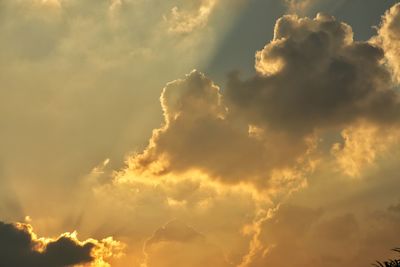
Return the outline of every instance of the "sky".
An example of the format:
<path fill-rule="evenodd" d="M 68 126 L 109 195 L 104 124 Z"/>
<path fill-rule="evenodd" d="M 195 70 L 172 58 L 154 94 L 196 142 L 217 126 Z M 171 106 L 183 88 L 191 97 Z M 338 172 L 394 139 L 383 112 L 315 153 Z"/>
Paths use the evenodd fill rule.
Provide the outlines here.
<path fill-rule="evenodd" d="M 392 248 L 400 247 L 400 168 L 400 2 L 396 0 L 30 0 L 0 0 L 0 267 L 265 267 L 352 266 L 359 267 L 399 256 Z"/>

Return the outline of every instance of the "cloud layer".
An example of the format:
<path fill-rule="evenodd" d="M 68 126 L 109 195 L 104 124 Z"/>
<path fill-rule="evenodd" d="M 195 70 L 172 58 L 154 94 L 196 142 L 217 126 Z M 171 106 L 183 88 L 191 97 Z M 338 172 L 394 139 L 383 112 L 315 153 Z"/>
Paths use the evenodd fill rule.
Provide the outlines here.
<path fill-rule="evenodd" d="M 172 79 L 209 56 L 216 38 L 221 38 L 210 25 L 224 19 L 220 1 L 28 1 L 6 1 L 0 3 L 0 36 L 7 41 L 0 43 L 0 80 L 5 89 L 0 92 L 0 114 L 11 114 L 1 117 L 0 145 L 7 151 L 0 159 L 4 166 L 0 179 L 12 181 L 0 198 L 2 212 L 11 209 L 20 216 L 31 215 L 36 228 L 47 237 L 73 226 L 86 236 L 112 236 L 127 243 L 126 257 L 116 260 L 123 246 L 112 239 L 79 241 L 74 233 L 66 233 L 57 238 L 37 238 L 29 224 L 0 224 L 0 249 L 7 255 L 0 265 L 21 267 L 32 266 L 49 267 L 77 265 L 162 267 L 173 266 L 229 266 L 244 267 L 287 266 L 296 261 L 298 266 L 365 266 L 375 259 L 387 258 L 382 253 L 393 247 L 400 223 L 398 192 L 398 163 L 400 142 L 398 76 L 398 4 L 387 12 L 375 37 L 368 41 L 355 41 L 351 26 L 325 14 L 319 14 L 314 18 L 302 18 L 296 15 L 285 15 L 276 22 L 274 36 L 255 56 L 255 75 L 242 78 L 239 73 L 231 73 L 226 85 L 220 87 L 202 72 L 195 70 L 180 79 Z M 124 168 L 113 165 L 114 160 L 134 147 L 137 151 L 128 156 Z M 307 9 L 315 1 L 286 1 L 294 9 Z M 154 112 L 159 90 L 166 80 L 173 80 L 163 88 L 160 98 L 162 114 Z M 57 183 L 58 191 L 50 188 L 46 181 Z M 43 177 L 42 188 L 33 177 Z M 28 182 L 43 190 L 40 195 Z M 60 190 L 70 196 L 67 204 Z M 155 118 L 161 114 L 161 126 Z M 15 196 L 9 188 L 17 188 Z M 142 139 L 148 132 L 150 139 Z"/>

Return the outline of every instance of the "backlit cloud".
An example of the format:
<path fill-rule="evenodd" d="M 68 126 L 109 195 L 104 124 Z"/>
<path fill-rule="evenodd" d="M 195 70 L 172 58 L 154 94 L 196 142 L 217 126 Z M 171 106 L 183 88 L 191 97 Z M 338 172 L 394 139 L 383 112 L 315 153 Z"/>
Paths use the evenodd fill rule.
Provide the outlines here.
<path fill-rule="evenodd" d="M 104 260 L 118 256 L 117 254 L 122 247 L 121 243 L 114 241 L 111 237 L 100 241 L 90 239 L 82 242 L 78 240 L 75 233 L 65 233 L 55 239 L 45 238 L 38 238 L 29 224 L 23 224 L 19 223 L 11 224 L 0 222 L 0 249 L 1 253 L 0 266 L 6 266 L 23 267 L 27 266 L 38 267 L 61 267 L 74 266 L 80 264 L 93 264 L 93 266 L 109 266 Z"/>
<path fill-rule="evenodd" d="M 399 63 L 400 53 L 400 47 L 399 43 L 400 39 L 400 4 L 396 4 L 388 10 L 382 18 L 382 22 L 378 30 L 378 36 L 374 38 L 383 48 L 385 50 L 385 54 L 388 61 L 389 66 L 391 67 L 394 74 L 394 77 L 398 84 L 400 81 L 400 67 Z"/>
<path fill-rule="evenodd" d="M 328 15 L 318 14 L 314 19 L 302 18 L 292 15 L 284 16 L 277 21 L 275 28 L 274 39 L 256 54 L 256 67 L 258 74 L 249 80 L 241 81 L 237 76 L 233 76 L 227 89 L 228 99 L 233 102 L 233 108 L 238 108 L 240 113 L 245 115 L 248 120 L 257 125 L 262 125 L 274 129 L 293 133 L 297 136 L 307 135 L 318 129 L 331 129 L 337 127 L 341 127 L 361 119 L 382 123 L 397 121 L 400 107 L 398 94 L 393 87 L 390 73 L 382 61 L 384 57 L 384 49 L 366 42 L 353 41 L 353 34 L 350 26 L 340 22 Z"/>
<path fill-rule="evenodd" d="M 360 123 L 360 124 L 352 126 L 343 130 L 341 134 L 344 143 L 335 143 L 332 147 L 331 151 L 336 158 L 338 164 L 342 171 L 348 175 L 354 177 L 360 177 L 366 167 L 375 164 L 379 156 L 386 153 L 391 148 L 399 146 L 400 136 L 399 128 L 395 127 L 380 128 L 380 127 L 366 123 Z"/>
<path fill-rule="evenodd" d="M 165 122 L 162 128 L 154 130 L 150 143 L 145 151 L 129 159 L 130 170 L 161 176 L 168 173 L 183 174 L 190 171 L 199 171 L 204 173 L 212 179 L 229 184 L 237 184 L 242 182 L 254 184 L 263 188 L 275 188 L 281 185 L 284 190 L 302 184 L 302 171 L 310 166 L 302 156 L 306 155 L 313 142 L 292 145 L 290 148 L 284 136 L 258 132 L 243 121 L 238 120 L 229 113 L 229 108 L 224 103 L 222 94 L 217 86 L 203 74 L 195 70 L 182 79 L 170 83 L 164 88 L 161 98 Z M 299 163 L 293 168 L 294 163 Z M 288 149 L 282 149 L 284 145 Z M 281 149 L 277 149 L 279 144 Z"/>

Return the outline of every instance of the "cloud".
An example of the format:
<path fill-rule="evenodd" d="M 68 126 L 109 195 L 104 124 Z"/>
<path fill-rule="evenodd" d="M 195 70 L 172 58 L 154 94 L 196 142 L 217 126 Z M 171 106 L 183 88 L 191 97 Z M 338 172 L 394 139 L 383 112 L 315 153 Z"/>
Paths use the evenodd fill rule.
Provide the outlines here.
<path fill-rule="evenodd" d="M 370 167 L 374 165 L 379 157 L 387 153 L 393 148 L 398 146 L 400 138 L 400 135 L 398 127 L 380 127 L 374 124 L 370 124 L 363 122 L 365 123 L 356 124 L 344 129 L 341 134 L 343 141 L 342 143 L 335 143 L 332 147 L 331 151 L 335 158 L 340 169 L 346 174 L 352 177 L 360 177 L 366 167 Z"/>
<path fill-rule="evenodd" d="M 51 7 L 54 25 L 44 16 L 31 16 L 32 9 L 22 9 L 24 21 L 8 22 L 1 34 L 14 34 L 32 24 L 36 31 L 41 23 L 45 25 L 43 34 L 52 38 L 36 40 L 35 35 L 30 36 L 37 47 L 12 46 L 21 36 L 9 39 L 1 56 L 20 62 L 9 67 L 4 65 L 5 84 L 12 96 L 0 99 L 13 99 L 22 106 L 28 104 L 32 113 L 16 112 L 10 100 L 0 107 L 7 114 L 14 117 L 7 121 L 5 144 L 13 152 L 7 158 L 7 170 L 26 170 L 10 163 L 22 155 L 36 171 L 46 164 L 47 176 L 83 177 L 62 171 L 78 166 L 80 175 L 102 161 L 76 190 L 61 190 L 81 196 L 73 199 L 80 205 L 58 208 L 42 217 L 41 225 L 58 225 L 57 214 L 67 218 L 64 223 L 78 225 L 80 233 L 108 233 L 128 241 L 133 265 L 142 263 L 144 241 L 148 266 L 265 266 L 268 261 L 286 267 L 289 254 L 305 265 L 330 260 L 350 262 L 345 250 L 346 241 L 357 247 L 358 232 L 375 225 L 360 224 L 361 215 L 341 210 L 334 215 L 317 206 L 322 201 L 335 202 L 325 194 L 339 195 L 349 188 L 359 188 L 354 184 L 333 187 L 326 186 L 323 197 L 311 198 L 315 205 L 277 208 L 299 189 L 311 188 L 308 194 L 316 190 L 313 179 L 308 179 L 316 169 L 322 184 L 344 178 L 337 172 L 324 172 L 316 162 L 335 163 L 345 174 L 364 175 L 366 165 L 383 160 L 379 157 L 397 143 L 398 96 L 391 81 L 392 73 L 383 62 L 387 51 L 377 43 L 353 41 L 351 27 L 323 13 L 313 19 L 285 16 L 277 21 L 274 39 L 256 54 L 256 76 L 244 80 L 235 74 L 231 75 L 228 86 L 221 88 L 198 70 L 165 85 L 160 99 L 163 115 L 162 125 L 155 128 L 146 147 L 128 158 L 126 167 L 114 174 L 114 179 L 105 178 L 114 168 L 114 155 L 108 155 L 122 134 L 127 143 L 119 143 L 118 149 L 124 152 L 136 141 L 144 139 L 136 136 L 137 123 L 130 118 L 139 109 L 135 118 L 146 121 L 151 119 L 142 116 L 144 103 L 137 89 L 158 88 L 155 83 L 143 85 L 149 70 L 161 76 L 159 84 L 192 65 L 189 54 L 203 45 L 177 42 L 182 36 L 163 33 L 156 36 L 152 34 L 165 26 L 161 16 L 171 8 L 171 3 L 147 1 L 105 1 L 94 9 L 94 2 L 71 0 Z M 176 9 L 176 18 L 167 14 L 167 22 L 193 31 L 202 27 L 213 11 L 197 24 L 197 9 Z M 81 243 L 69 233 L 65 239 L 72 240 L 79 250 L 86 244 L 93 244 L 89 252 L 92 262 L 109 247 L 108 242 L 90 240 Z M 35 79 L 22 83 L 17 78 L 27 69 Z M 324 245 L 347 255 L 343 257 L 322 248 L 321 258 L 314 255 Z M 393 205 L 383 213 L 385 218 L 396 216 L 397 205 Z M 35 96 L 26 103 L 19 97 L 34 88 Z M 24 197 L 22 211 L 31 210 L 30 197 Z M 396 220 L 387 220 L 383 225 L 395 230 Z M 48 163 L 58 159 L 63 164 L 70 158 L 74 159 L 64 166 Z M 41 207 L 29 215 L 36 219 L 42 211 Z M 59 239 L 44 239 L 43 248 Z M 42 144 L 55 144 L 56 149 L 43 149 Z M 41 151 L 40 166 L 36 165 L 37 151 Z M 171 59 L 186 54 L 172 66 Z M 21 134 L 20 143 L 10 141 Z M 50 93 L 52 97 L 43 102 L 43 96 Z M 142 63 L 151 60 L 155 68 Z M 26 177 L 18 172 L 11 177 Z M 42 242 L 32 236 L 31 242 Z M 305 258 L 301 251 L 307 251 L 309 256 Z M 157 25 L 147 31 L 148 24 Z M 172 52 L 167 57 L 161 51 Z M 337 232 L 347 233 L 348 239 Z M 45 187 L 46 194 L 53 193 Z M 151 12 L 156 5 L 163 5 Z M 385 237 L 390 236 L 382 228 Z"/>
<path fill-rule="evenodd" d="M 199 238 L 203 238 L 203 235 L 197 232 L 196 230 L 180 221 L 175 219 L 169 222 L 164 226 L 156 230 L 152 237 L 146 242 L 146 246 L 150 246 L 154 243 L 163 242 L 189 242 L 192 240 Z"/>
<path fill-rule="evenodd" d="M 245 122 L 238 120 L 230 114 L 229 109 L 225 104 L 219 88 L 203 74 L 197 71 L 193 71 L 184 78 L 171 82 L 165 87 L 161 96 L 161 104 L 163 109 L 165 122 L 163 127 L 155 130 L 147 148 L 142 152 L 128 159 L 129 168 L 139 173 L 160 176 L 170 173 L 181 175 L 193 171 L 199 171 L 214 180 L 229 184 L 248 183 L 256 185 L 261 189 L 276 188 L 280 186 L 293 189 L 302 183 L 302 168 L 308 168 L 307 161 L 302 164 L 297 164 L 298 169 L 292 168 L 295 163 L 299 163 L 302 156 L 307 153 L 307 147 L 311 145 L 305 142 L 299 145 L 295 144 L 285 144 L 285 137 L 278 134 L 274 135 L 265 134 L 256 128 L 252 128 Z M 276 149 L 279 145 L 281 149 Z"/>
<path fill-rule="evenodd" d="M 261 242 L 266 246 L 259 252 L 248 266 L 252 267 L 273 266 L 281 267 L 290 265 L 294 263 L 299 267 L 314 266 L 326 266 L 332 267 L 345 265 L 356 266 L 364 266 L 372 263 L 386 255 L 386 251 L 396 244 L 396 239 L 393 235 L 400 222 L 400 216 L 394 216 L 383 210 L 376 211 L 372 213 L 346 213 L 345 211 L 335 212 L 321 208 L 313 208 L 289 204 L 282 206 L 272 218 L 266 221 L 262 226 Z"/>
<path fill-rule="evenodd" d="M 355 181 L 341 175 L 364 176 L 368 165 L 385 160 L 386 152 L 397 147 L 398 137 L 399 96 L 392 81 L 392 73 L 384 62 L 386 50 L 375 42 L 354 42 L 352 28 L 328 15 L 319 14 L 313 19 L 287 15 L 276 22 L 274 39 L 256 54 L 256 75 L 243 80 L 235 72 L 230 76 L 227 86 L 222 89 L 199 71 L 193 71 L 182 78 L 168 83 L 163 90 L 160 98 L 164 121 L 160 127 L 155 129 L 146 148 L 128 158 L 126 168 L 117 173 L 111 187 L 103 188 L 105 196 L 110 189 L 116 195 L 122 194 L 136 205 L 130 207 L 132 213 L 139 213 L 153 221 L 169 221 L 174 217 L 187 218 L 194 214 L 190 226 L 200 219 L 202 226 L 213 230 L 209 236 L 233 238 L 238 245 L 232 247 L 218 243 L 227 253 L 229 261 L 240 267 L 277 266 L 287 266 L 292 258 L 303 266 L 318 265 L 336 266 L 343 261 L 353 265 L 361 260 L 360 252 L 371 251 L 360 242 L 377 239 L 369 229 L 378 221 L 367 224 L 371 215 L 340 207 L 331 212 L 329 208 L 335 201 L 331 195 L 343 194 L 350 199 L 356 188 L 367 191 L 367 181 L 358 181 L 361 186 L 345 184 Z M 162 266 L 178 261 L 177 251 L 191 247 L 195 242 L 198 251 L 204 251 L 198 246 L 204 238 L 195 230 L 178 220 L 159 228 L 149 240 L 145 250 L 148 257 L 147 263 Z M 227 214 L 226 202 L 237 203 L 238 196 L 252 204 L 249 217 L 228 230 L 213 228 L 219 218 L 218 211 L 223 211 L 224 217 L 237 219 L 236 214 Z M 300 189 L 313 193 L 320 190 L 318 183 L 326 186 L 318 198 L 311 198 L 314 205 L 282 205 Z M 382 214 L 391 218 L 383 223 L 393 230 L 398 220 L 386 210 Z M 194 256 L 189 251 L 181 261 L 191 266 Z M 153 205 L 155 210 L 150 211 L 144 203 Z M 324 200 L 327 207 L 317 205 Z M 166 258 L 164 265 L 157 259 Z M 382 241 L 377 248 L 385 246 Z"/>
<path fill-rule="evenodd" d="M 319 0 L 285 0 L 285 3 L 288 9 L 289 14 L 290 13 L 297 14 L 301 14 L 303 15 L 307 13 L 315 4 L 319 2 Z"/>
<path fill-rule="evenodd" d="M 100 266 L 108 266 L 104 259 L 113 257 L 113 250 L 122 245 L 110 238 L 99 241 L 92 239 L 82 242 L 76 238 L 76 233 L 65 233 L 56 239 L 42 238 L 38 238 L 29 224 L 23 224 L 19 223 L 11 224 L 0 222 L 0 249 L 1 253 L 0 266 L 8 266 L 23 267 L 27 266 L 38 267 L 64 267 L 89 263 L 104 264 Z"/>
<path fill-rule="evenodd" d="M 324 159 L 325 163 L 318 166 L 318 170 L 308 178 L 308 186 L 300 191 L 293 194 L 277 209 L 272 216 L 260 225 L 258 242 L 262 245 L 256 252 L 248 266 L 254 267 L 269 266 L 287 266 L 296 262 L 296 266 L 366 266 L 378 259 L 384 259 L 393 257 L 389 250 L 398 244 L 398 238 L 395 234 L 400 223 L 400 218 L 398 210 L 399 202 L 396 190 L 398 186 L 398 144 L 393 144 L 387 151 L 377 153 L 374 168 L 362 167 L 360 179 L 349 179 L 346 175 L 336 171 L 329 162 L 329 158 Z M 378 147 L 386 141 L 383 136 L 378 135 L 377 140 L 383 138 Z"/>
<path fill-rule="evenodd" d="M 337 265 L 332 265 L 331 260 L 325 253 L 329 253 L 332 247 L 328 247 L 330 242 L 334 239 L 338 240 L 342 239 L 351 240 L 351 235 L 356 235 L 358 226 L 354 221 L 353 216 L 347 215 L 334 218 L 327 221 L 322 221 L 323 211 L 318 209 L 289 205 L 283 205 L 271 219 L 266 221 L 262 226 L 262 232 L 261 239 L 264 244 L 268 244 L 267 248 L 256 256 L 253 261 L 249 266 L 254 267 L 259 267 L 267 265 L 282 266 L 286 266 L 294 262 L 299 266 L 321 265 L 326 266 L 337 266 L 341 260 L 334 262 Z M 340 254 L 336 247 L 332 249 L 332 254 Z M 324 244 L 325 248 L 319 248 L 319 244 Z M 345 233 L 351 234 L 347 237 Z"/>
<path fill-rule="evenodd" d="M 127 253 L 139 267 L 142 262 L 147 262 L 149 266 L 164 266 L 177 262 L 183 266 L 212 265 L 216 262 L 238 263 L 247 250 L 251 233 L 242 234 L 242 228 L 246 225 L 251 224 L 258 217 L 261 210 L 267 209 L 273 205 L 267 196 L 256 193 L 245 186 L 235 186 L 216 183 L 209 179 L 202 179 L 201 174 L 191 173 L 180 176 L 170 174 L 159 177 L 139 176 L 134 172 L 124 172 L 116 179 L 112 185 L 105 184 L 95 189 L 96 195 L 93 201 L 95 204 L 86 215 L 106 222 L 102 227 L 118 239 L 126 241 L 129 249 Z M 105 221 L 111 216 L 113 221 Z"/>
<path fill-rule="evenodd" d="M 196 15 L 200 2 L 196 0 L 186 1 L 166 0 L 130 1 L 30 0 L 25 1 L 1 0 L 0 5 L 0 39 L 5 41 L 0 43 L 0 121 L 5 130 L 0 132 L 0 145 L 3 149 L 0 158 L 2 169 L 1 180 L 10 180 L 8 188 L 19 191 L 13 196 L 8 192 L 2 196 L 5 200 L 0 205 L 0 209 L 5 212 L 5 218 L 15 222 L 25 216 L 17 214 L 17 209 L 27 210 L 33 218 L 46 217 L 50 220 L 76 212 L 75 207 L 80 205 L 65 205 L 64 197 L 73 193 L 75 201 L 85 194 L 79 188 L 80 178 L 94 166 L 106 158 L 110 158 L 110 168 L 118 169 L 123 166 L 124 158 L 129 151 L 143 149 L 152 129 L 158 126 L 162 118 L 159 109 L 159 92 L 164 84 L 194 67 L 205 66 L 230 22 L 237 7 L 228 6 L 217 11 L 227 16 L 217 21 L 208 20 L 207 30 L 201 31 L 199 27 L 193 35 L 170 34 L 162 15 L 168 14 L 173 6 L 178 6 L 182 12 Z M 148 73 L 157 73 L 155 80 L 148 78 Z M 33 203 L 46 203 L 45 209 Z M 179 62 L 170 63 L 180 56 Z"/>
<path fill-rule="evenodd" d="M 389 122 L 393 123 L 397 120 L 399 113 L 399 94 L 392 88 L 390 71 L 381 63 L 385 52 L 379 47 L 366 42 L 359 42 L 353 41 L 353 34 L 349 25 L 340 22 L 328 15 L 318 14 L 314 19 L 300 18 L 294 15 L 287 15 L 278 20 L 275 27 L 274 39 L 256 54 L 256 68 L 259 74 L 242 82 L 235 74 L 231 79 L 227 89 L 228 99 L 233 102 L 232 107 L 239 109 L 238 114 L 245 114 L 246 118 L 253 123 L 281 131 L 291 132 L 298 136 L 308 135 L 319 129 L 336 129 L 363 119 L 377 123 Z"/>
<path fill-rule="evenodd" d="M 128 167 L 117 173 L 112 187 L 103 187 L 100 192 L 108 197 L 112 194 L 123 195 L 132 203 L 137 203 L 139 210 L 133 212 L 157 220 L 164 216 L 181 216 L 189 212 L 208 227 L 218 226 L 219 211 L 222 216 L 232 218 L 237 223 L 213 230 L 213 235 L 222 238 L 217 242 L 229 255 L 229 262 L 240 263 L 252 247 L 253 239 L 257 238 L 257 231 L 242 228 L 255 228 L 262 222 L 269 210 L 292 192 L 305 185 L 305 175 L 312 167 L 305 157 L 313 147 L 312 139 L 299 145 L 295 143 L 288 144 L 286 135 L 267 131 L 247 124 L 246 121 L 233 117 L 218 86 L 203 74 L 197 71 L 193 71 L 183 79 L 176 80 L 167 84 L 160 98 L 164 116 L 164 124 L 159 128 L 154 130 L 148 146 L 143 152 L 132 155 L 128 160 Z M 167 242 L 169 247 L 183 246 L 182 239 L 192 239 L 194 235 L 187 227 L 182 227 L 180 231 L 168 224 L 168 231 L 162 227 L 148 242 L 150 244 Z M 236 210 L 246 212 L 234 203 L 239 201 L 253 205 L 244 221 L 238 219 L 235 212 L 228 215 L 226 205 Z M 172 259 L 176 252 L 172 250 L 165 257 L 157 256 L 160 251 L 165 251 L 164 245 L 151 245 L 155 248 L 163 247 L 156 254 L 146 253 L 147 262 L 156 261 L 160 258 Z M 185 258 L 181 264 L 194 265 L 190 258 Z M 195 238 L 196 248 L 202 238 Z M 235 242 L 221 243 L 226 238 Z M 136 206 L 129 205 L 129 209 L 136 210 Z M 170 234 L 174 237 L 164 241 Z M 153 204 L 147 208 L 146 203 Z M 154 242 L 159 239 L 163 241 Z"/>
<path fill-rule="evenodd" d="M 400 47 L 399 43 L 400 39 L 400 4 L 396 4 L 388 10 L 382 18 L 381 24 L 378 29 L 378 35 L 373 38 L 373 41 L 376 42 L 383 47 L 389 65 L 392 69 L 396 82 L 399 83 L 400 81 L 400 66 L 399 62 L 400 54 Z"/>
<path fill-rule="evenodd" d="M 351 27 L 328 15 L 318 14 L 314 19 L 300 18 L 295 15 L 286 15 L 278 20 L 275 27 L 274 39 L 256 54 L 255 67 L 258 73 L 253 77 L 242 81 L 237 74 L 232 74 L 223 93 L 211 80 L 196 70 L 182 79 L 171 82 L 164 88 L 161 99 L 165 122 L 163 127 L 155 130 L 147 148 L 129 160 L 130 169 L 142 172 L 150 172 L 159 176 L 169 173 L 182 174 L 189 171 L 201 171 L 215 180 L 230 184 L 244 182 L 252 184 L 260 189 L 285 187 L 293 189 L 301 185 L 305 174 L 312 169 L 313 151 L 318 145 L 318 136 L 339 132 L 362 122 L 373 125 L 397 125 L 400 108 L 399 95 L 391 82 L 391 73 L 383 63 L 384 49 L 371 43 L 354 41 Z M 358 162 L 346 167 L 350 175 L 358 174 L 363 161 L 370 164 L 376 156 L 366 157 L 364 152 L 358 159 L 344 130 L 344 144 L 347 155 L 351 153 Z M 339 158 L 340 144 L 332 144 L 334 154 Z M 342 157 L 342 165 L 349 162 Z"/>
<path fill-rule="evenodd" d="M 207 240 L 205 236 L 189 226 L 178 220 L 172 220 L 164 226 L 156 230 L 152 237 L 146 241 L 144 249 L 147 257 L 144 266 L 154 267 L 163 266 L 194 266 L 198 267 L 206 265 L 217 266 L 234 266 L 227 261 L 227 260 L 221 249 L 220 249 L 214 244 Z"/>
<path fill-rule="evenodd" d="M 164 17 L 165 21 L 169 24 L 168 29 L 171 33 L 186 34 L 190 33 L 197 29 L 205 27 L 218 1 L 216 0 L 202 0 L 197 8 L 192 12 L 180 9 L 176 6 L 172 8 L 171 13 Z"/>

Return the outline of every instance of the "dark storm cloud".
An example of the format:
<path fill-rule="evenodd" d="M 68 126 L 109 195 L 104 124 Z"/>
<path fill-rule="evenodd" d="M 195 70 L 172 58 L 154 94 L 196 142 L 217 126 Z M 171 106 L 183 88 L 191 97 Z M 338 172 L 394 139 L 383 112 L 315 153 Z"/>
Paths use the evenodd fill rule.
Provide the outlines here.
<path fill-rule="evenodd" d="M 375 122 L 392 122 L 397 120 L 400 106 L 398 93 L 394 91 L 391 82 L 391 74 L 382 62 L 384 55 L 383 49 L 367 42 L 353 42 L 353 34 L 350 26 L 340 22 L 328 15 L 318 14 L 314 19 L 285 16 L 278 20 L 275 27 L 274 39 L 256 54 L 256 65 L 257 73 L 254 77 L 243 81 L 235 74 L 231 76 L 226 92 L 227 100 L 231 101 L 231 106 L 253 123 L 279 130 L 296 133 L 302 136 L 312 133 L 316 129 L 326 129 L 344 126 L 355 121 L 363 119 Z"/>
<path fill-rule="evenodd" d="M 23 224 L 11 224 L 0 222 L 0 267 L 62 267 L 91 262 L 93 258 L 91 255 L 92 249 L 94 248 L 95 244 L 87 242 L 82 245 L 72 238 L 66 235 L 59 237 L 57 240 L 53 240 L 45 243 L 41 240 L 37 239 L 30 226 Z"/>

